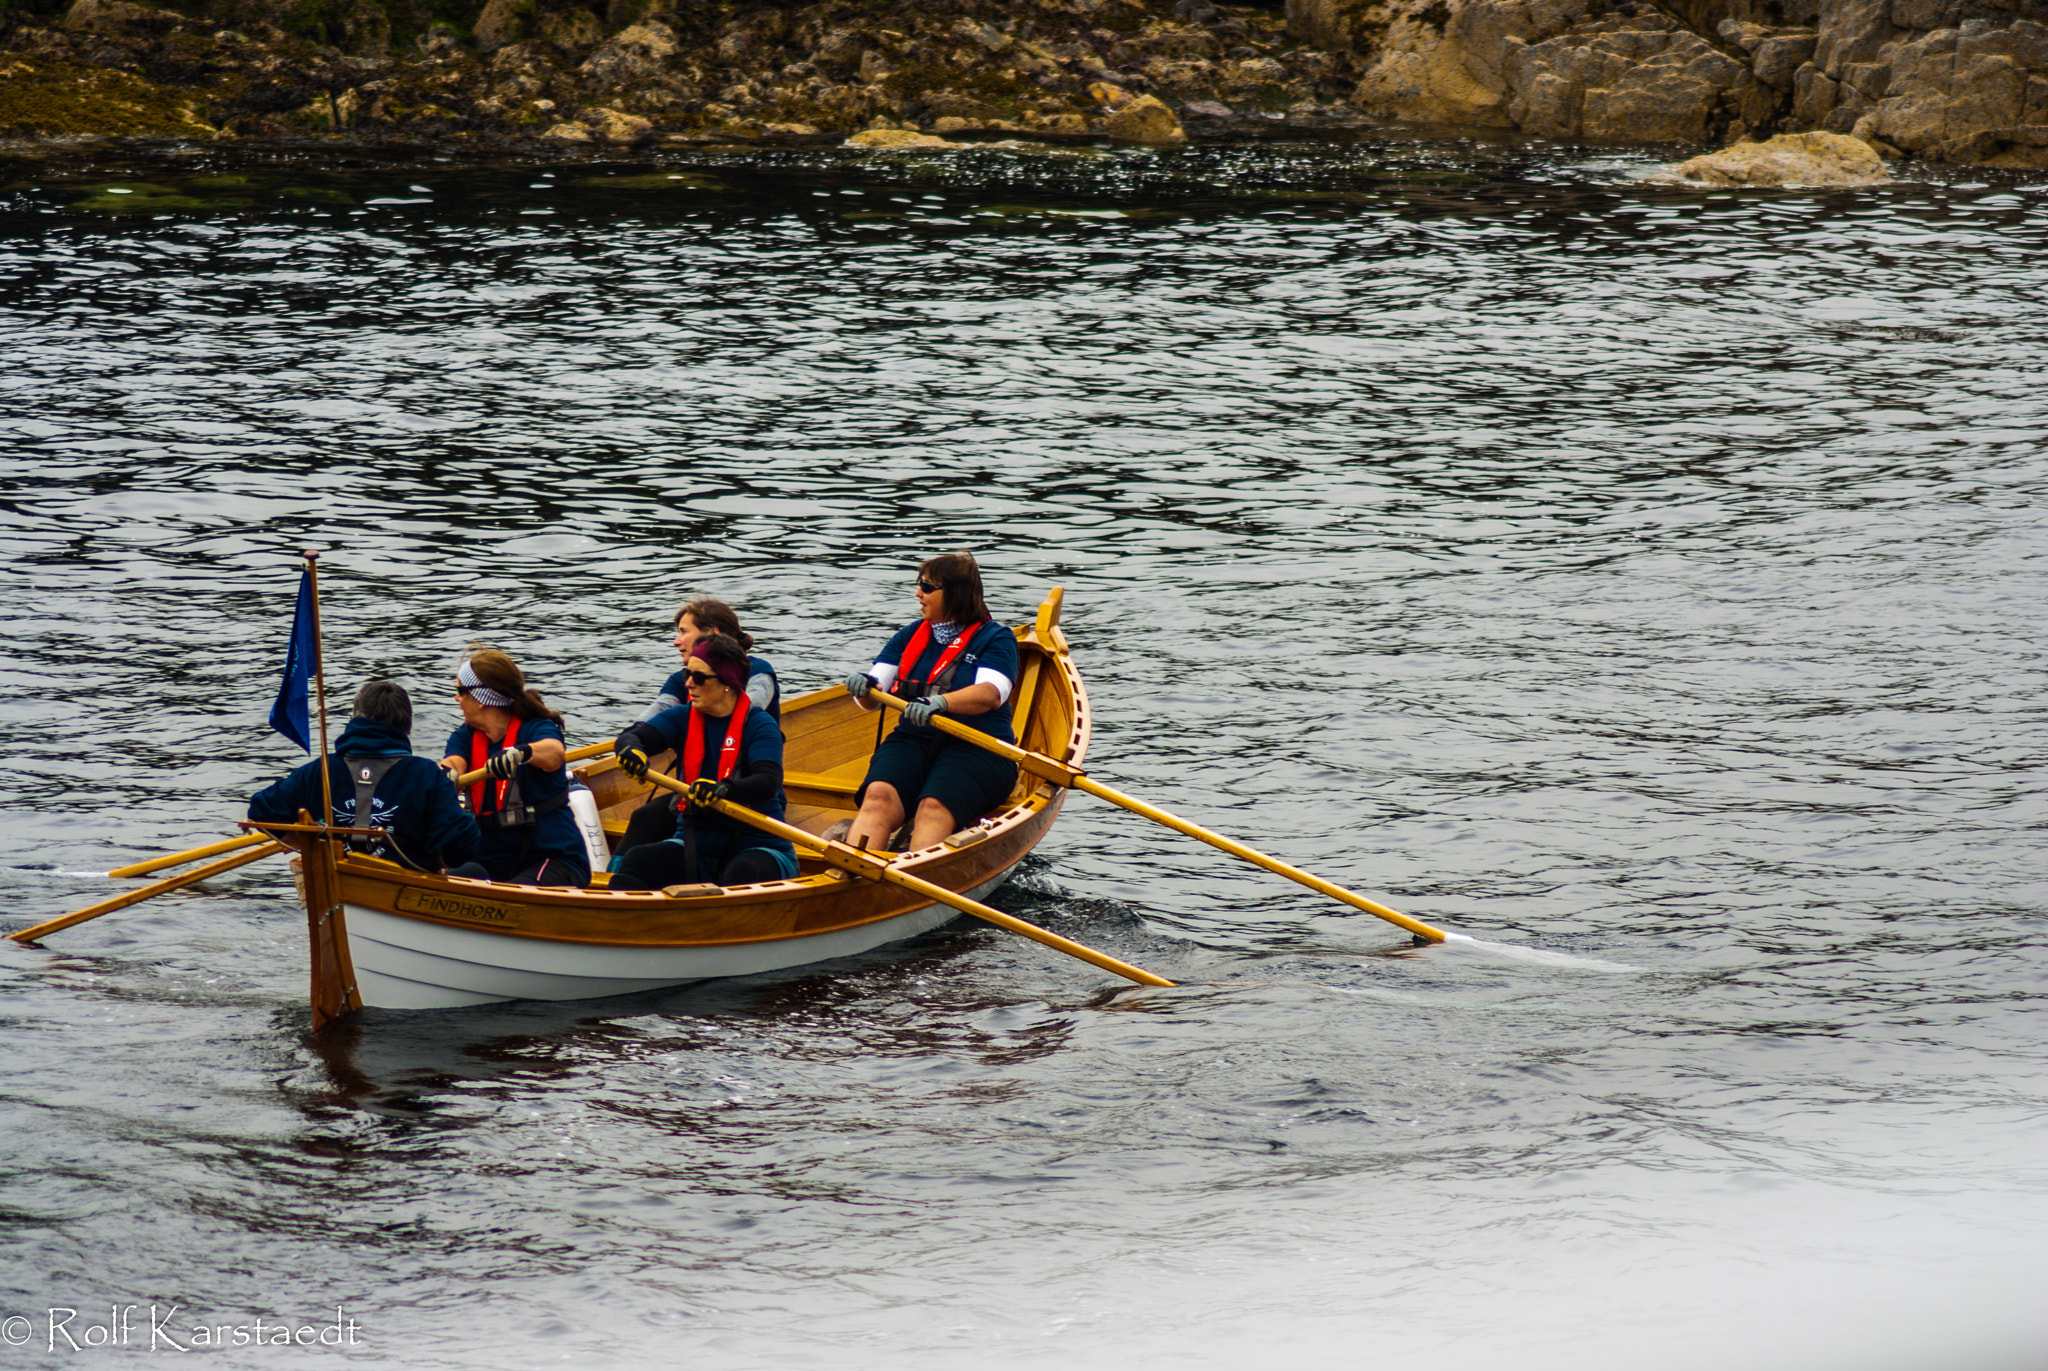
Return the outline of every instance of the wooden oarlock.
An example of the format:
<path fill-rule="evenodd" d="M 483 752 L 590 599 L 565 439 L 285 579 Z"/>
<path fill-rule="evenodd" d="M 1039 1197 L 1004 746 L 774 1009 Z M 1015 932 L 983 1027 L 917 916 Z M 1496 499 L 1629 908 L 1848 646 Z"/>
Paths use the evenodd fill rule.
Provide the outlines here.
<path fill-rule="evenodd" d="M 734 803 L 720 799 L 709 808 L 786 840 L 851 876 L 894 884 L 938 903 L 945 904 L 1139 984 L 1166 987 L 1175 983 L 895 868 L 885 857 L 840 841 L 827 840 Z M 689 788 L 682 782 L 662 773 L 650 771 L 646 779 L 658 786 L 682 794 Z"/>
<path fill-rule="evenodd" d="M 1092 780 L 1080 768 L 1006 742 L 938 714 L 929 721 L 939 731 L 1010 759 L 1028 772 L 1061 787 L 1082 790 L 1296 882 L 1394 924 L 1424 940 L 1438 943 L 1463 936 L 1450 934 L 1333 883 Z M 878 689 L 869 692 L 865 698 L 901 711 L 910 702 Z"/>

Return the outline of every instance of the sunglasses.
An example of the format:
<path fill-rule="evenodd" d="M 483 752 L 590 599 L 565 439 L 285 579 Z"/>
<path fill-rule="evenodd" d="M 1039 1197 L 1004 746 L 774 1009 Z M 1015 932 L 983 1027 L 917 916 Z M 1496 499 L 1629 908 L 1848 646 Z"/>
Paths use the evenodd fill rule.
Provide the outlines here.
<path fill-rule="evenodd" d="M 918 590 L 923 593 L 934 593 L 943 589 L 942 584 L 920 576 L 916 583 Z"/>
<path fill-rule="evenodd" d="M 720 679 L 713 673 L 707 673 L 688 670 L 682 672 L 692 684 L 701 687 Z"/>

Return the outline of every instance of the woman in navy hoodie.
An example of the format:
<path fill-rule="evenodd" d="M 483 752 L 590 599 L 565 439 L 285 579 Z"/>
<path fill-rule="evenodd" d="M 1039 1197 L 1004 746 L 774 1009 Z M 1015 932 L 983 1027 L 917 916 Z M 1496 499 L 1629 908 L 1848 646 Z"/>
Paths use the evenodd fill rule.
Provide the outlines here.
<path fill-rule="evenodd" d="M 385 839 L 350 839 L 351 849 L 425 871 L 440 871 L 445 865 L 470 860 L 480 844 L 478 824 L 460 806 L 455 789 L 444 772 L 427 759 L 414 757 L 409 738 L 413 710 L 406 690 L 389 680 L 372 680 L 357 691 L 350 718 L 327 761 L 336 826 L 387 829 Z M 260 822 L 294 822 L 301 810 L 317 815 L 322 801 L 317 762 L 310 762 L 253 796 L 247 817 Z"/>
<path fill-rule="evenodd" d="M 483 833 L 477 860 L 448 871 L 451 876 L 545 886 L 588 886 L 590 877 L 587 851 L 568 805 L 569 780 L 562 716 L 548 708 L 539 692 L 528 687 L 520 668 L 504 653 L 486 649 L 475 651 L 458 666 L 455 687 L 464 723 L 451 734 L 441 766 L 456 775 L 484 769 L 486 777 L 469 787 L 468 804 Z"/>

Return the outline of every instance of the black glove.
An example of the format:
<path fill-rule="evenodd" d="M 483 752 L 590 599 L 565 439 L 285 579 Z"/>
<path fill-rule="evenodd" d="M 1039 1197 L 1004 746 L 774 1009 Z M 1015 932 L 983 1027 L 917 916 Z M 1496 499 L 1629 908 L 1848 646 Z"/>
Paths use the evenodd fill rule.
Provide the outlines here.
<path fill-rule="evenodd" d="M 650 768 L 650 756 L 638 747 L 629 746 L 615 752 L 615 758 L 620 768 L 635 780 L 645 780 Z"/>
<path fill-rule="evenodd" d="M 498 778 L 510 778 L 518 767 L 529 761 L 532 755 L 532 748 L 524 743 L 501 751 L 487 761 L 484 769 L 488 775 Z"/>
<path fill-rule="evenodd" d="M 714 800 L 722 800 L 726 798 L 730 789 L 729 782 L 700 779 L 689 783 L 687 797 L 691 805 L 697 807 L 708 808 Z"/>
<path fill-rule="evenodd" d="M 845 687 L 849 695 L 858 700 L 864 699 L 869 692 L 878 684 L 872 677 L 860 672 L 855 672 L 846 679 Z"/>
<path fill-rule="evenodd" d="M 903 711 L 903 721 L 913 726 L 928 726 L 934 715 L 948 711 L 947 701 L 943 693 L 925 697 L 907 704 Z"/>

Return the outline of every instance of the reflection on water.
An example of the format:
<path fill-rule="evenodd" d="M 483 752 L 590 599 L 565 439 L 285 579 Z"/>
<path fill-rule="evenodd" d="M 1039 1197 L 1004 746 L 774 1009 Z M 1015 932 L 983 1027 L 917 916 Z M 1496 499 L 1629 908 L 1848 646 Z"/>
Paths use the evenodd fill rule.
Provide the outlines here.
<path fill-rule="evenodd" d="M 1347 145 L 882 157 L 751 152 L 601 166 L 74 153 L 0 167 L 4 707 L 14 758 L 0 875 L 12 928 L 98 898 L 108 865 L 218 837 L 248 792 L 292 761 L 265 727 L 301 545 L 321 545 L 336 690 L 387 672 L 416 688 L 420 741 L 453 726 L 443 673 L 479 637 L 512 649 L 584 743 L 635 717 L 671 666 L 666 617 L 687 594 L 725 594 L 794 689 L 835 681 L 910 613 L 909 569 L 934 548 L 975 547 L 1007 618 L 1063 584 L 1102 779 L 1445 927 L 1625 971 L 1461 948 L 1412 949 L 1400 933 L 1100 804 L 1074 803 L 1002 905 L 1185 984 L 1143 991 L 971 923 L 851 963 L 602 1002 L 369 1017 L 325 1044 L 303 1039 L 304 934 L 282 869 L 261 864 L 24 948 L 1 945 L 12 1249 L 2 1309 L 175 1300 L 210 1314 L 351 1308 L 388 1365 L 1198 1364 L 1378 1357 L 1405 1365 L 2019 1366 L 2044 1331 L 2015 1285 L 2042 1237 L 2040 720 L 2043 185 L 1923 168 L 1888 190 L 1703 194 L 1647 182 L 1640 159 L 1370 137 Z"/>

